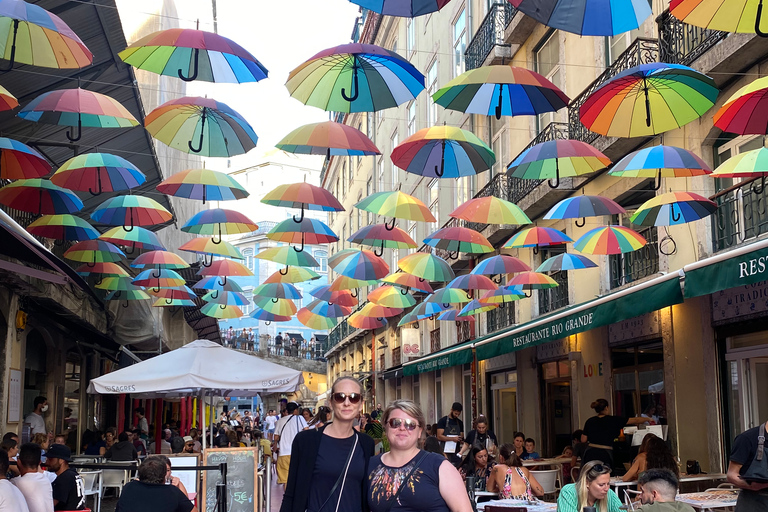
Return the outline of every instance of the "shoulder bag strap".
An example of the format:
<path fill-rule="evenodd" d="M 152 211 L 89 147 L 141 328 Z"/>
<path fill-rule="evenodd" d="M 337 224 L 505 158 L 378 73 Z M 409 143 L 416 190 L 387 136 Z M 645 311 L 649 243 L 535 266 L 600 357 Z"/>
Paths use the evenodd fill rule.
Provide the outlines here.
<path fill-rule="evenodd" d="M 353 446 L 348 455 L 345 464 L 345 468 L 344 472 L 340 474 L 330 492 L 327 497 L 323 503 L 316 512 L 320 512 L 325 506 L 333 495 L 336 490 L 341 483 L 342 486 L 342 490 L 340 491 L 339 500 L 337 501 L 336 512 L 338 512 L 340 502 L 343 491 L 343 482 L 346 478 L 351 461 L 357 446 L 358 440 L 358 436 L 356 433 L 355 438 Z M 319 435 L 323 435 L 322 433 Z"/>
<path fill-rule="evenodd" d="M 768 428 L 768 422 L 766 422 L 758 432 L 758 445 L 756 455 L 756 461 L 762 461 L 764 454 L 765 438 L 766 434 L 765 433 Z"/>
<path fill-rule="evenodd" d="M 422 461 L 427 456 L 428 452 L 423 452 L 416 462 L 407 475 L 403 480 L 400 485 L 397 492 L 382 511 L 383 512 L 389 512 L 398 500 L 399 496 L 403 489 L 407 486 L 407 482 L 419 466 Z"/>

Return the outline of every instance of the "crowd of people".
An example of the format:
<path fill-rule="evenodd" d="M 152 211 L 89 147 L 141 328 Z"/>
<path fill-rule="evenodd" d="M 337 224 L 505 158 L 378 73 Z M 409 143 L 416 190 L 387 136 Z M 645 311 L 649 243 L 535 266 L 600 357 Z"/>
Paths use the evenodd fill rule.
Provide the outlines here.
<path fill-rule="evenodd" d="M 267 355 L 291 357 L 320 360 L 324 355 L 324 345 L 313 336 L 308 340 L 303 337 L 280 332 L 275 336 L 266 335 L 266 346 L 260 346 L 258 333 L 251 328 L 235 329 L 231 325 L 229 328 L 220 332 L 223 345 L 226 347 L 253 352 L 263 353 Z"/>

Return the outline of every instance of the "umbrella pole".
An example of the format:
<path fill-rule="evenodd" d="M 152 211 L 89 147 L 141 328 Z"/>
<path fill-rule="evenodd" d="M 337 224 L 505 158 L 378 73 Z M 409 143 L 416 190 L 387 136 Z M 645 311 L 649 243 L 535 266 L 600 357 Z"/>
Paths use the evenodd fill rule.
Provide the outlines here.
<path fill-rule="evenodd" d="M 205 416 L 204 411 L 205 411 L 204 406 L 204 390 L 201 389 L 200 394 L 200 403 L 199 405 L 202 409 L 202 414 L 200 415 L 203 420 L 201 423 L 202 433 L 202 449 L 205 450 L 206 448 L 206 423 L 204 419 Z"/>
<path fill-rule="evenodd" d="M 9 67 L 5 69 L 0 69 L 0 72 L 6 72 L 12 70 L 15 62 L 16 44 L 18 28 L 20 21 L 19 19 L 14 19 L 13 39 L 12 44 L 11 50 Z"/>

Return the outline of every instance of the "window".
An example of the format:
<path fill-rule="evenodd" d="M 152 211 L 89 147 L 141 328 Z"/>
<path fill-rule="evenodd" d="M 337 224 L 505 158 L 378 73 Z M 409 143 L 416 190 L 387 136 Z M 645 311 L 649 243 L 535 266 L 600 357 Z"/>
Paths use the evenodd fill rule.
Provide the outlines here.
<path fill-rule="evenodd" d="M 407 32 L 406 37 L 406 59 L 410 59 L 412 54 L 415 47 L 415 23 L 412 19 L 408 19 L 406 27 Z"/>
<path fill-rule="evenodd" d="M 416 104 L 415 99 L 409 103 L 408 108 L 408 133 L 407 131 L 409 137 L 416 132 Z"/>
<path fill-rule="evenodd" d="M 392 161 L 391 168 L 391 184 L 392 190 L 396 190 L 399 182 L 399 170 Z M 391 151 L 399 144 L 399 139 L 397 131 L 391 136 Z"/>
<path fill-rule="evenodd" d="M 465 66 L 464 54 L 467 46 L 466 15 L 465 16 L 466 10 L 463 8 L 453 25 L 453 40 L 454 62 L 454 71 L 453 78 L 464 72 Z"/>
<path fill-rule="evenodd" d="M 359 167 L 361 160 L 361 156 L 357 154 L 355 163 L 356 167 L 355 168 L 355 172 L 357 171 L 357 167 Z M 357 128 L 359 132 L 364 133 L 362 129 L 362 122 L 361 120 L 358 124 Z M 350 185 L 352 182 L 354 173 L 350 171 Z"/>
<path fill-rule="evenodd" d="M 433 178 L 429 185 L 429 208 L 436 220 L 437 226 L 440 226 L 439 217 L 439 195 L 438 197 L 439 189 L 439 181 L 437 178 Z"/>
<path fill-rule="evenodd" d="M 244 265 L 250 270 L 254 273 L 254 253 L 253 249 L 243 249 L 242 253 L 244 257 Z"/>
<path fill-rule="evenodd" d="M 416 241 L 416 221 L 409 220 L 407 226 L 407 231 L 409 236 L 415 241 Z M 412 248 L 408 250 L 409 254 L 410 254 L 414 253 L 417 249 L 416 248 Z"/>
<path fill-rule="evenodd" d="M 328 268 L 327 264 L 328 260 L 328 253 L 325 251 L 316 251 L 314 255 L 315 259 L 319 262 L 319 272 L 327 272 Z"/>
<path fill-rule="evenodd" d="M 660 421 L 666 417 L 666 396 L 664 392 L 664 363 L 662 341 L 645 345 L 629 347 L 615 347 L 611 349 L 611 361 L 613 370 L 615 415 L 619 416 L 632 417 L 642 414 L 656 415 Z"/>
<path fill-rule="evenodd" d="M 342 163 L 342 169 L 341 190 L 341 194 L 342 198 L 346 195 L 347 177 L 347 165 L 346 161 Z"/>
<path fill-rule="evenodd" d="M 509 161 L 508 153 L 509 147 L 509 139 L 505 119 L 497 120 L 492 115 L 490 124 L 492 136 L 492 149 L 496 157 L 496 161 L 491 169 L 491 177 L 497 174 L 504 172 Z"/>
<path fill-rule="evenodd" d="M 559 32 L 554 31 L 543 41 L 535 52 L 535 71 L 539 73 L 548 79 L 556 86 L 561 88 L 560 57 L 560 41 Z M 555 119 L 555 112 L 548 112 L 537 116 L 537 130 L 540 131 Z"/>
<path fill-rule="evenodd" d="M 606 65 L 609 66 L 614 63 L 621 54 L 631 45 L 634 40 L 642 35 L 642 30 L 638 28 L 624 33 L 615 35 L 607 38 L 607 53 L 606 58 L 607 62 Z"/>
<path fill-rule="evenodd" d="M 459 178 L 456 178 L 456 191 L 455 198 L 454 209 L 468 201 L 471 198 L 469 192 L 469 187 L 470 177 L 467 176 Z"/>
<path fill-rule="evenodd" d="M 428 69 L 426 79 L 428 96 L 427 99 L 428 103 L 427 108 L 427 127 L 430 127 L 436 124 L 437 120 L 437 112 L 436 108 L 437 104 L 431 100 L 433 94 L 437 92 L 437 60 L 434 60 Z"/>

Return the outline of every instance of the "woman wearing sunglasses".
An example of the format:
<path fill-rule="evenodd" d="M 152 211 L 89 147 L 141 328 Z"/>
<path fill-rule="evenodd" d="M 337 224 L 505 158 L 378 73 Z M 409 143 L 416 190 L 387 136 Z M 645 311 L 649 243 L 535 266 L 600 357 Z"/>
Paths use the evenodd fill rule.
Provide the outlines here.
<path fill-rule="evenodd" d="M 591 461 L 582 466 L 579 478 L 574 484 L 565 485 L 561 490 L 557 503 L 557 512 L 581 512 L 585 506 L 595 507 L 598 512 L 620 512 L 621 501 L 610 487 L 610 479 L 611 467 L 599 461 Z"/>
<path fill-rule="evenodd" d="M 444 456 L 420 450 L 418 445 L 425 423 L 423 414 L 418 406 L 410 400 L 395 400 L 383 413 L 382 421 L 386 435 L 390 445 L 390 451 L 372 458 L 370 465 L 368 501 L 371 512 L 471 512 L 472 508 L 460 474 L 457 470 Z"/>
<path fill-rule="evenodd" d="M 333 421 L 319 428 L 299 432 L 293 441 L 288 477 L 280 512 L 356 512 L 368 510 L 365 490 L 368 463 L 374 452 L 374 442 L 372 438 L 353 429 L 354 420 L 359 416 L 362 405 L 362 387 L 356 379 L 349 377 L 341 377 L 335 381 L 331 389 L 330 407 L 333 414 Z"/>

